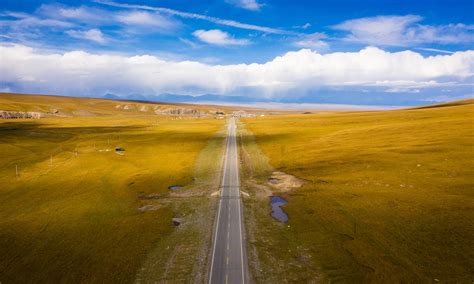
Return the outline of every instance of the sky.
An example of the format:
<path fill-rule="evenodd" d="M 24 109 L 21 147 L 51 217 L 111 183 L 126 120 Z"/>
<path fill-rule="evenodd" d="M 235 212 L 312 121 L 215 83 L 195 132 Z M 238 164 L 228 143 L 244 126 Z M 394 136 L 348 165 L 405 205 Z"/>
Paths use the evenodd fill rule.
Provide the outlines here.
<path fill-rule="evenodd" d="M 320 1 L 260 0 L 183 0 L 115 1 L 109 0 L 73 1 L 3 0 L 0 6 L 0 92 L 38 93 L 55 95 L 99 97 L 110 94 L 125 98 L 136 94 L 151 98 L 164 94 L 195 96 L 208 94 L 232 97 L 240 97 L 242 101 L 262 101 L 298 103 L 331 103 L 369 105 L 417 105 L 469 98 L 473 97 L 474 71 L 474 0 L 469 1 L 347 0 Z"/>

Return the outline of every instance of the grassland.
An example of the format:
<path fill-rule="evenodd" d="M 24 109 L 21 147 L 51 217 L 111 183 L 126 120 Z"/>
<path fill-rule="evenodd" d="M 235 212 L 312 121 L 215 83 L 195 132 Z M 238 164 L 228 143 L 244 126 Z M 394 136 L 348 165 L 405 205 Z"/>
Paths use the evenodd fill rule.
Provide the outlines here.
<path fill-rule="evenodd" d="M 64 117 L 83 116 L 134 115 L 156 114 L 153 111 L 174 108 L 190 108 L 204 112 L 214 112 L 218 110 L 230 112 L 236 109 L 230 106 L 220 106 L 198 105 L 182 104 L 156 103 L 136 101 L 118 101 L 102 99 L 98 99 L 70 97 L 43 95 L 0 93 L 0 110 L 19 111 L 31 111 L 40 112 L 48 116 L 56 116 Z"/>
<path fill-rule="evenodd" d="M 126 111 L 115 107 L 123 102 L 100 100 L 14 95 L 0 95 L 0 110 L 10 110 L 50 112 L 54 108 L 65 117 L 50 116 L 36 120 L 0 120 L 0 268 L 0 283 L 55 283 L 59 282 L 118 283 L 176 279 L 192 281 L 196 271 L 205 270 L 206 261 L 207 229 L 212 227 L 212 219 L 207 217 L 214 203 L 208 196 L 218 175 L 219 157 L 223 148 L 223 120 L 190 117 L 178 120 L 173 117 L 144 112 L 137 107 Z M 179 192 L 171 193 L 167 186 L 176 184 L 185 185 Z M 173 226 L 172 217 L 183 218 L 180 227 Z M 124 155 L 115 154 L 114 147 L 124 147 Z M 185 254 L 192 260 L 178 258 L 179 254 Z M 160 107 L 165 106 L 142 104 Z"/>
<path fill-rule="evenodd" d="M 474 205 L 473 151 L 474 147 L 474 101 L 470 100 L 427 108 L 376 112 L 349 112 L 275 116 L 242 119 L 240 128 L 246 189 L 253 197 L 245 201 L 247 231 L 249 235 L 249 253 L 256 282 L 303 282 L 313 280 L 337 282 L 374 282 L 378 283 L 397 282 L 472 282 L 474 273 L 473 229 Z M 283 209 L 290 215 L 288 224 L 279 223 L 270 217 L 269 199 L 262 192 L 269 189 L 266 179 L 273 170 L 280 170 L 308 181 L 303 187 L 282 194 L 289 202 Z"/>

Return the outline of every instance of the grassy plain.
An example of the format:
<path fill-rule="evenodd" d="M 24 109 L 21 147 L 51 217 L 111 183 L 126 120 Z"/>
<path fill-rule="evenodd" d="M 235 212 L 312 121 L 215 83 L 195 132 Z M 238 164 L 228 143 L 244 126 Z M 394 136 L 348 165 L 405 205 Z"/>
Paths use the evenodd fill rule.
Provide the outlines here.
<path fill-rule="evenodd" d="M 19 111 L 34 111 L 46 114 L 51 114 L 58 110 L 57 116 L 87 116 L 128 115 L 133 115 L 154 114 L 154 110 L 162 110 L 172 108 L 190 108 L 206 112 L 219 110 L 226 111 L 233 111 L 235 108 L 231 106 L 220 106 L 198 105 L 182 104 L 160 103 L 156 103 L 136 101 L 120 101 L 101 99 L 70 97 L 43 95 L 15 94 L 7 93 L 0 93 L 0 110 Z"/>
<path fill-rule="evenodd" d="M 186 253 L 194 262 L 201 254 L 206 240 L 203 225 L 212 228 L 212 219 L 208 220 L 209 224 L 203 223 L 198 211 L 210 212 L 211 201 L 203 188 L 213 184 L 219 163 L 209 159 L 219 157 L 223 147 L 223 135 L 217 135 L 223 128 L 224 121 L 211 118 L 190 118 L 178 120 L 168 116 L 160 116 L 136 110 L 119 110 L 114 106 L 124 103 L 112 101 L 47 97 L 0 95 L 1 110 L 48 111 L 55 107 L 68 117 L 49 117 L 36 120 L 0 120 L 0 269 L 0 283 L 55 283 L 59 282 L 120 283 L 152 280 L 145 272 L 150 258 L 158 270 L 172 262 L 175 272 L 184 266 L 184 272 L 197 270 L 185 263 L 170 259 L 175 254 Z M 187 185 L 178 193 L 170 193 L 168 186 L 176 184 Z M 181 217 L 184 221 L 180 227 L 173 227 L 172 217 Z M 162 280 L 173 279 L 172 268 L 161 274 Z M 189 281 L 193 279 L 193 273 L 184 273 L 180 279 Z M 118 155 L 112 150 L 116 147 L 124 147 L 124 155 Z M 177 241 L 189 241 L 184 249 Z M 152 210 L 140 211 L 147 204 Z M 209 154 L 203 158 L 202 151 Z"/>
<path fill-rule="evenodd" d="M 315 114 L 272 116 L 242 119 L 241 128 L 242 157 L 247 190 L 254 196 L 261 196 L 262 187 L 273 170 L 280 170 L 306 180 L 307 184 L 282 195 L 290 202 L 283 207 L 289 216 L 288 224 L 279 223 L 270 217 L 269 197 L 246 199 L 246 223 L 250 241 L 249 254 L 254 265 L 252 272 L 257 282 L 277 281 L 298 282 L 317 280 L 336 282 L 374 282 L 378 283 L 423 282 L 472 282 L 474 273 L 474 230 L 472 221 L 474 216 L 474 158 L 474 101 L 470 100 L 435 107 L 379 112 L 324 112 Z"/>

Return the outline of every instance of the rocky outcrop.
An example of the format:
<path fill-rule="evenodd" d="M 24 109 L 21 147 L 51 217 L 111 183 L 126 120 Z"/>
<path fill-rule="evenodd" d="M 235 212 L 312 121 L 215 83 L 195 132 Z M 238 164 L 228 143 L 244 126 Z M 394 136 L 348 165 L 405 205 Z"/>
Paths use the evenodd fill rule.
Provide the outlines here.
<path fill-rule="evenodd" d="M 132 110 L 136 108 L 136 105 L 124 104 L 122 105 L 116 105 L 115 108 L 119 109 L 128 110 Z"/>
<path fill-rule="evenodd" d="M 202 115 L 206 114 L 196 109 L 180 108 L 167 108 L 165 109 L 159 109 L 154 112 L 157 114 L 177 115 Z"/>
<path fill-rule="evenodd" d="M 42 113 L 38 112 L 30 112 L 10 111 L 6 111 L 0 110 L 0 119 L 38 119 L 42 117 L 43 116 Z"/>
<path fill-rule="evenodd" d="M 184 115 L 199 116 L 203 116 L 208 115 L 208 113 L 201 111 L 197 109 L 187 108 L 174 108 L 163 106 L 151 106 L 143 105 L 125 104 L 115 105 L 115 109 L 130 110 L 137 110 L 143 112 L 147 112 L 151 111 L 159 115 Z M 213 115 L 217 112 L 212 112 Z"/>

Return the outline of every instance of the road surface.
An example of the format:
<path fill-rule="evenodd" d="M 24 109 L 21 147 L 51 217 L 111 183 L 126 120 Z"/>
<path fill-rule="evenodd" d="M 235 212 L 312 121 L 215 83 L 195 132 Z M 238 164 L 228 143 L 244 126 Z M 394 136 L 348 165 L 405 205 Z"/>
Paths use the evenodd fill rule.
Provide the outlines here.
<path fill-rule="evenodd" d="M 235 118 L 232 117 L 229 121 L 228 128 L 228 135 L 221 187 L 221 191 L 213 242 L 211 264 L 209 276 L 209 283 L 216 283 L 220 284 L 227 283 L 247 283 L 247 263 L 243 233 L 244 233 L 241 201 L 240 196 L 239 167 L 237 150 Z"/>

